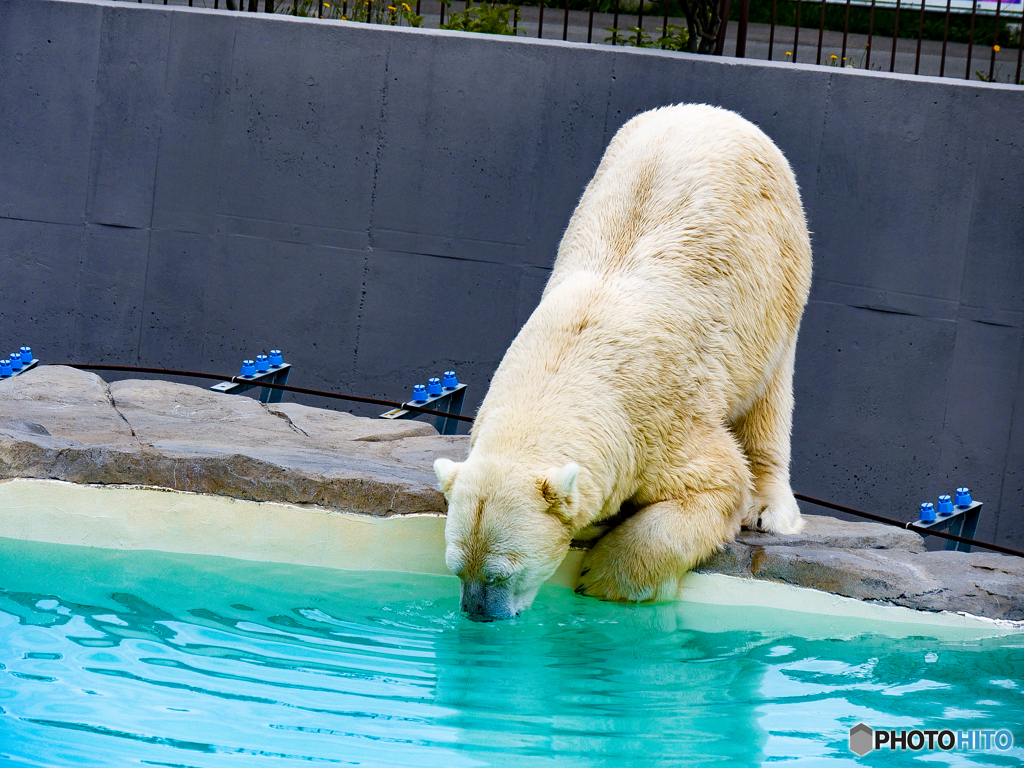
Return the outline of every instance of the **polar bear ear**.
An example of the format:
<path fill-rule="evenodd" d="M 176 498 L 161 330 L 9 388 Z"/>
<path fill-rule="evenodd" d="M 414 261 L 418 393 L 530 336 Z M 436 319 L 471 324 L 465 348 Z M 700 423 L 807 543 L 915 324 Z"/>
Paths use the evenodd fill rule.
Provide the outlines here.
<path fill-rule="evenodd" d="M 447 497 L 453 483 L 462 464 L 450 460 L 445 458 L 438 458 L 434 463 L 434 470 L 439 482 L 440 488 L 443 494 Z"/>
<path fill-rule="evenodd" d="M 580 467 L 574 462 L 570 462 L 559 468 L 552 468 L 546 472 L 540 483 L 541 492 L 548 504 L 566 503 L 575 495 L 577 488 L 577 483 Z"/>

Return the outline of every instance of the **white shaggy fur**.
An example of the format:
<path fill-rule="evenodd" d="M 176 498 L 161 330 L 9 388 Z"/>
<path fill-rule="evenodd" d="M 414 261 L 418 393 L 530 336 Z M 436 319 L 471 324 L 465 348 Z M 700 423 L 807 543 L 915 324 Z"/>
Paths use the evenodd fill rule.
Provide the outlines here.
<path fill-rule="evenodd" d="M 758 128 L 730 111 L 701 105 L 681 105 L 649 111 L 629 121 L 615 136 L 570 221 L 541 302 L 513 342 L 496 373 L 473 428 L 470 457 L 462 465 L 440 458 L 434 466 L 449 503 L 446 537 L 448 566 L 463 579 L 463 609 L 490 617 L 513 616 L 529 605 L 541 584 L 554 572 L 573 538 L 606 531 L 587 555 L 579 591 L 605 599 L 640 602 L 667 595 L 684 573 L 733 538 L 742 523 L 778 533 L 797 533 L 803 525 L 789 482 L 794 347 L 811 277 L 811 248 L 795 179 L 781 151 Z"/>

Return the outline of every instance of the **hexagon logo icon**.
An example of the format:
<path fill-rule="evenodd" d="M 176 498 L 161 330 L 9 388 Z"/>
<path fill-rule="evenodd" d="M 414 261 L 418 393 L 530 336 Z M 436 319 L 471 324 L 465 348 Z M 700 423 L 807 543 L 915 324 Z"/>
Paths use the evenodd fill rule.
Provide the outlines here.
<path fill-rule="evenodd" d="M 863 756 L 873 750 L 873 729 L 863 723 L 859 723 L 850 729 L 849 736 L 849 746 L 850 750 L 859 756 Z"/>

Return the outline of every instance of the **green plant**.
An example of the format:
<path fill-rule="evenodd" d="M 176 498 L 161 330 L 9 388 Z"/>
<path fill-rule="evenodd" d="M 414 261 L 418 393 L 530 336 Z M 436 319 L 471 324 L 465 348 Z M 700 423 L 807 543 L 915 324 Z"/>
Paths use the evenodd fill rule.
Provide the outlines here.
<path fill-rule="evenodd" d="M 319 17 L 332 19 L 400 26 L 421 27 L 423 22 L 423 17 L 416 14 L 407 2 L 394 3 L 394 0 L 343 0 L 337 3 L 330 0 L 295 0 L 290 3 L 286 0 L 278 5 L 277 12 L 315 18 Z"/>
<path fill-rule="evenodd" d="M 668 25 L 666 32 L 659 40 L 656 47 L 666 50 L 685 51 L 689 49 L 689 32 L 685 27 L 676 25 Z"/>
<path fill-rule="evenodd" d="M 997 62 L 994 68 L 993 75 L 990 77 L 987 73 L 982 70 L 975 70 L 975 75 L 977 79 L 983 82 L 994 83 L 1001 82 L 1003 62 Z M 1013 83 L 1013 76 L 1007 75 L 1005 82 Z M 1024 80 L 1017 84 L 1024 85 Z M 996 53 L 1000 49 L 996 47 Z"/>
<path fill-rule="evenodd" d="M 629 28 L 616 29 L 618 28 L 605 28 L 605 30 L 611 34 L 605 38 L 604 42 L 614 45 L 626 45 L 628 38 L 623 35 Z"/>
<path fill-rule="evenodd" d="M 512 5 L 499 5 L 492 3 L 486 3 L 476 6 L 472 6 L 467 3 L 466 9 L 461 13 L 450 13 L 447 22 L 439 26 L 443 29 L 502 35 L 517 35 L 515 24 L 519 18 L 519 11 L 517 7 Z M 445 9 L 450 9 L 451 0 L 440 0 Z M 510 24 L 510 17 L 514 21 Z"/>
<path fill-rule="evenodd" d="M 605 28 L 609 35 L 604 42 L 628 46 L 680 51 L 688 50 L 689 34 L 687 28 L 677 25 L 668 25 L 663 34 L 656 40 L 644 30 L 638 27 L 612 28 Z M 632 35 L 623 35 L 629 31 Z"/>
<path fill-rule="evenodd" d="M 632 37 L 626 40 L 627 44 L 637 47 L 643 47 L 650 48 L 657 47 L 657 43 L 644 31 L 638 27 L 630 27 L 626 29 L 634 33 Z"/>

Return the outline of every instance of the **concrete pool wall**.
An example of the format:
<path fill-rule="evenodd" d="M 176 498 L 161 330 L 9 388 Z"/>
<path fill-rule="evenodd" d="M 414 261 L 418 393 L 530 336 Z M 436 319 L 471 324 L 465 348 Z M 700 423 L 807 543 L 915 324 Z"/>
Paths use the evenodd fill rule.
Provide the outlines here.
<path fill-rule="evenodd" d="M 49 480 L 14 480 L 0 483 L 0 538 L 125 550 L 147 550 L 351 570 L 379 570 L 448 576 L 457 585 L 444 564 L 444 517 L 423 515 L 376 518 L 271 502 L 257 502 L 144 487 L 88 486 Z M 958 613 L 928 613 L 891 605 L 877 605 L 812 589 L 712 573 L 690 573 L 681 581 L 680 598 L 689 603 L 741 606 L 770 606 L 792 612 L 814 614 L 817 621 L 850 631 L 860 622 L 871 622 L 872 631 L 909 635 L 924 627 L 950 637 L 979 637 L 1024 632 L 1022 622 L 999 621 Z M 547 584 L 571 589 L 577 582 L 584 552 L 573 549 Z M 792 620 L 780 615 L 780 624 Z M 843 619 L 854 621 L 845 627 Z M 737 615 L 738 626 L 745 620 Z"/>
<path fill-rule="evenodd" d="M 786 151 L 801 185 L 815 247 L 815 282 L 799 345 L 793 471 L 796 490 L 851 505 L 911 516 L 918 503 L 965 484 L 987 503 L 978 537 L 1020 547 L 1024 542 L 1024 195 L 1024 92 L 1022 88 L 678 54 L 110 2 L 0 0 L 0 328 L 0 344 L 33 346 L 44 361 L 121 362 L 227 372 L 262 346 L 280 347 L 297 366 L 294 383 L 404 399 L 411 384 L 453 366 L 470 385 L 472 408 L 509 342 L 536 303 L 568 216 L 614 130 L 640 110 L 680 101 L 718 103 L 755 121 Z"/>

